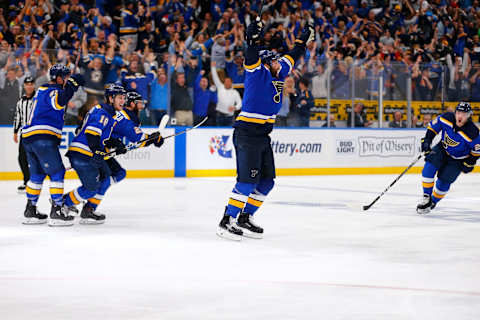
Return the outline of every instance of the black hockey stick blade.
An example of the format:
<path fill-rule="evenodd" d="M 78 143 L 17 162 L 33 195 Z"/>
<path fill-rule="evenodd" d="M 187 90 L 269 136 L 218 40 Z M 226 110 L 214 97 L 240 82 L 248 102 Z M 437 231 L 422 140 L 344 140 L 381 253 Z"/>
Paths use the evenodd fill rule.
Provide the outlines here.
<path fill-rule="evenodd" d="M 416 158 L 397 178 L 378 196 L 369 204 L 362 207 L 363 211 L 369 210 L 391 187 L 408 171 L 423 157 L 423 152 L 416 157 Z"/>

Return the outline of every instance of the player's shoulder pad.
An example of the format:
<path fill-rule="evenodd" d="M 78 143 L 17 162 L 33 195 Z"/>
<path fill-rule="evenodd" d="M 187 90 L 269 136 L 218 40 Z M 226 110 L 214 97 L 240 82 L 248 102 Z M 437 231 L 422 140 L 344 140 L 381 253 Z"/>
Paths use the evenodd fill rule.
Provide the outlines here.
<path fill-rule="evenodd" d="M 472 140 L 474 140 L 478 138 L 479 136 L 479 130 L 477 126 L 472 122 L 474 121 L 468 121 L 465 126 L 466 127 L 461 130 Z"/>

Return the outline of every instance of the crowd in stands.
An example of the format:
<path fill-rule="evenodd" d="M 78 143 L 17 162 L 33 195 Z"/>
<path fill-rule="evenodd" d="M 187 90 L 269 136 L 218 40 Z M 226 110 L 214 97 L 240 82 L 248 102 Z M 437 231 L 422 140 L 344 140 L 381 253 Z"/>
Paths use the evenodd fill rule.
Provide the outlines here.
<path fill-rule="evenodd" d="M 78 124 L 90 107 L 102 101 L 105 84 L 119 82 L 128 90 L 136 90 L 147 102 L 147 107 L 141 116 L 144 124 L 156 125 L 164 113 L 170 113 L 179 125 L 193 125 L 209 115 L 208 125 L 230 126 L 242 104 L 244 72 L 243 64 L 244 34 L 246 26 L 256 18 L 262 0 L 122 0 L 5 0 L 0 6 L 0 124 L 12 124 L 15 105 L 21 94 L 25 76 L 34 76 L 36 87 L 47 81 L 47 71 L 53 63 L 64 63 L 84 74 L 86 83 L 67 106 L 66 124 Z M 386 100 L 405 100 L 407 96 L 407 78 L 411 79 L 413 100 L 426 101 L 438 100 L 453 101 L 480 101 L 480 0 L 322 0 L 266 0 L 261 15 L 264 27 L 263 46 L 283 54 L 290 50 L 306 23 L 313 23 L 317 40 L 308 47 L 304 58 L 296 63 L 294 71 L 284 84 L 283 101 L 276 125 L 308 126 L 315 98 L 326 98 L 330 86 L 331 99 L 349 99 L 354 95 L 356 99 L 376 100 L 382 91 Z M 394 126 L 403 127 L 404 123 L 394 115 Z M 368 125 L 367 120 L 355 118 L 354 122 Z M 383 80 L 383 90 L 379 90 L 379 77 Z"/>

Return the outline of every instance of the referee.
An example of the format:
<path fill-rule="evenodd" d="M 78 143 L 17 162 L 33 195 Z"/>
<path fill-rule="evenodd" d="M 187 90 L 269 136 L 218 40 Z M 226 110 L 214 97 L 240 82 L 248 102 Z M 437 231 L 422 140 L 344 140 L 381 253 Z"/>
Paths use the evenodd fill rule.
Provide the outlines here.
<path fill-rule="evenodd" d="M 17 103 L 15 111 L 14 122 L 13 126 L 14 128 L 14 142 L 16 143 L 20 142 L 19 145 L 19 154 L 18 158 L 19 164 L 23 174 L 23 184 L 17 188 L 18 193 L 25 193 L 26 185 L 30 178 L 30 176 L 26 154 L 23 144 L 19 136 L 21 136 L 21 132 L 19 132 L 22 128 L 27 122 L 31 111 L 32 110 L 33 98 L 35 94 L 35 89 L 34 78 L 30 76 L 25 78 L 23 88 L 24 90 L 24 94 Z"/>

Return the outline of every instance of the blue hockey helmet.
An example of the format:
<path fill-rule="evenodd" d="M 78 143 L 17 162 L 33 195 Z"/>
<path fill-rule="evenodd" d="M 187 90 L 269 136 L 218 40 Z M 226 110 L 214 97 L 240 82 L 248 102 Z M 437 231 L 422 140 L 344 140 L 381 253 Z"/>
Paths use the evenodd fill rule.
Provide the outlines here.
<path fill-rule="evenodd" d="M 472 113 L 472 108 L 470 104 L 471 103 L 465 102 L 459 102 L 459 104 L 457 105 L 455 110 L 458 111 L 464 112 L 469 114 L 470 116 Z"/>
<path fill-rule="evenodd" d="M 268 50 L 261 50 L 259 53 L 259 58 L 260 58 L 262 63 L 265 64 L 269 64 L 274 60 L 278 60 L 280 57 L 280 55 L 272 51 Z"/>
<path fill-rule="evenodd" d="M 117 95 L 126 95 L 126 92 L 122 85 L 115 84 L 109 84 L 105 90 L 105 99 L 108 103 L 108 97 L 114 97 Z"/>
<path fill-rule="evenodd" d="M 70 75 L 71 74 L 71 70 L 66 66 L 62 64 L 55 64 L 50 68 L 49 72 L 50 78 L 53 82 L 57 77 L 61 77 L 63 79 Z"/>

